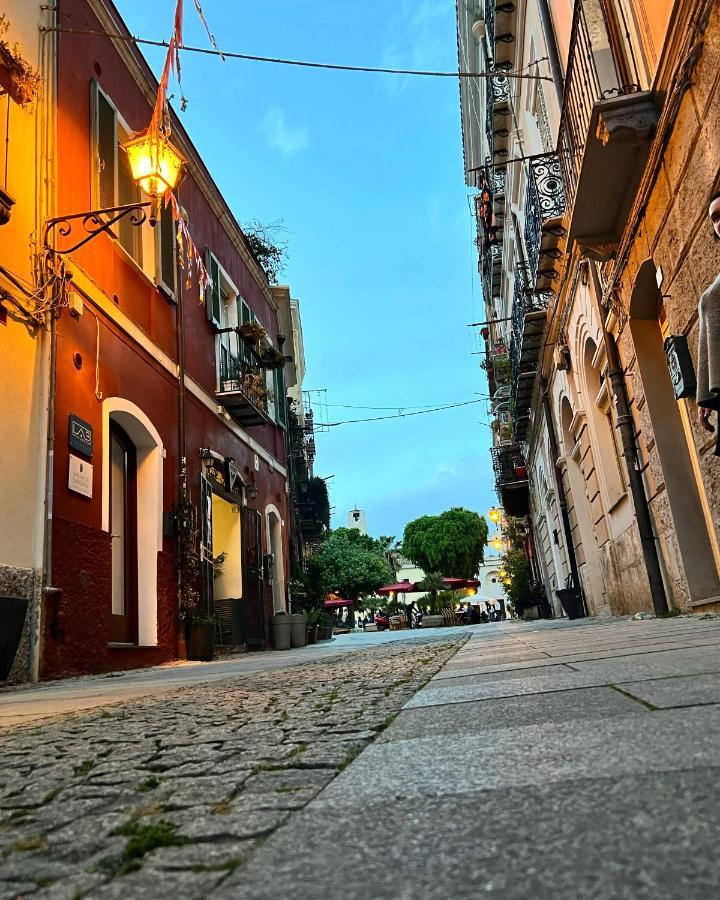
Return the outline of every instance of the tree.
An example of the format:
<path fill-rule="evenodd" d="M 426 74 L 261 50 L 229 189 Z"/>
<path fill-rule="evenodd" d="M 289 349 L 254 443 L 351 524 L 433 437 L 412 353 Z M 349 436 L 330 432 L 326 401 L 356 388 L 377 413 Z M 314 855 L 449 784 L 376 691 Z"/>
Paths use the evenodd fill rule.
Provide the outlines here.
<path fill-rule="evenodd" d="M 329 535 L 320 548 L 308 561 L 307 568 L 309 583 L 318 600 L 331 592 L 353 602 L 353 610 L 359 608 L 360 598 L 375 591 L 381 586 L 390 582 L 395 575 L 385 557 L 384 548 L 380 542 L 360 533 L 357 529 L 338 528 Z"/>
<path fill-rule="evenodd" d="M 270 284 L 277 284 L 280 275 L 284 272 L 288 259 L 288 248 L 287 241 L 279 240 L 278 234 L 285 231 L 282 220 L 265 225 L 257 220 L 251 220 L 242 226 L 247 241 L 258 262 L 265 273 Z"/>
<path fill-rule="evenodd" d="M 439 573 L 446 577 L 473 578 L 484 560 L 484 550 L 487 542 L 488 528 L 486 520 L 475 512 L 462 508 L 453 508 L 435 516 L 423 516 L 406 525 L 402 542 L 403 554 L 427 573 Z"/>

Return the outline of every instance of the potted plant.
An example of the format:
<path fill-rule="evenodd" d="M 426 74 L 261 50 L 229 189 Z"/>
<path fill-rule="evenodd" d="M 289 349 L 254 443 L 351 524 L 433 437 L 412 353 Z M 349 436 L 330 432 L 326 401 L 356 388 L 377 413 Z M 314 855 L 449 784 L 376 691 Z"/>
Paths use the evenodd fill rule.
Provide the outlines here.
<path fill-rule="evenodd" d="M 319 608 L 314 607 L 307 610 L 306 615 L 306 641 L 308 644 L 312 644 L 316 643 L 318 634 L 318 623 L 320 612 Z"/>
<path fill-rule="evenodd" d="M 318 621 L 318 640 L 330 640 L 332 629 L 332 621 L 330 616 L 326 611 L 322 610 L 319 614 Z"/>
<path fill-rule="evenodd" d="M 256 321 L 253 321 L 242 324 L 238 329 L 238 334 L 242 337 L 256 344 L 260 344 L 268 339 L 267 332 L 260 322 Z"/>
<path fill-rule="evenodd" d="M 214 615 L 194 614 L 186 621 L 187 658 L 191 660 L 210 661 L 214 658 L 214 644 L 216 619 Z"/>

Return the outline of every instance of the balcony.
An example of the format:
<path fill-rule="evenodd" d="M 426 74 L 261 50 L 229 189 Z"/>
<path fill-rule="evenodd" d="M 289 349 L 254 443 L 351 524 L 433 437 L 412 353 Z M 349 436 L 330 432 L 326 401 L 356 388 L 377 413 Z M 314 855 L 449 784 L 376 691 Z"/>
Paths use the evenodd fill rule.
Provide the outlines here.
<path fill-rule="evenodd" d="M 521 265 L 516 268 L 514 290 L 512 319 L 511 364 L 511 407 L 513 414 L 515 437 L 517 441 L 526 440 L 532 399 L 544 337 L 548 305 L 550 293 L 535 291 L 530 281 L 530 272 L 527 266 Z"/>
<path fill-rule="evenodd" d="M 527 470 L 520 446 L 516 443 L 491 448 L 491 453 L 497 493 L 503 507 L 507 515 L 515 517 L 521 517 L 529 514 L 529 486 Z"/>
<path fill-rule="evenodd" d="M 485 21 L 488 58 L 495 68 L 500 68 L 503 64 L 512 63 L 512 49 L 510 45 L 515 41 L 516 19 L 516 4 L 512 2 L 497 2 L 497 0 L 485 0 Z"/>
<path fill-rule="evenodd" d="M 220 346 L 218 352 L 218 378 L 219 388 L 216 394 L 216 398 L 242 427 L 252 427 L 273 423 L 268 413 L 268 390 L 266 386 L 266 370 L 260 366 L 259 359 L 252 348 L 240 344 L 240 355 L 234 355 L 224 346 Z"/>
<path fill-rule="evenodd" d="M 489 158 L 492 164 L 501 164 L 508 155 L 509 124 L 511 111 L 509 101 L 509 81 L 506 75 L 500 74 L 491 78 L 486 79 L 486 111 L 485 124 Z"/>
<path fill-rule="evenodd" d="M 524 237 L 529 269 L 529 281 L 536 291 L 552 290 L 553 284 L 561 272 L 561 261 L 564 255 L 564 240 L 566 233 L 564 221 L 565 199 L 562 169 L 557 154 L 551 153 L 529 159 L 529 173 L 526 196 Z"/>
<path fill-rule="evenodd" d="M 639 79 L 632 59 L 623 52 L 620 24 L 607 16 L 608 7 L 600 0 L 575 0 L 558 149 L 563 171 L 569 219 L 568 242 L 576 241 L 585 254 L 601 262 L 612 258 L 628 218 L 647 159 L 658 116 L 652 92 L 639 91 Z"/>

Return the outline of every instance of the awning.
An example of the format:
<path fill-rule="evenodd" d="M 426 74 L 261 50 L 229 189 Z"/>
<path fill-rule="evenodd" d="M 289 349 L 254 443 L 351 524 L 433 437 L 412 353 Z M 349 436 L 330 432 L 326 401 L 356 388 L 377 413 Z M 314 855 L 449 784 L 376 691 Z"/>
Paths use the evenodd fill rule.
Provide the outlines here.
<path fill-rule="evenodd" d="M 386 595 L 398 593 L 404 593 L 416 591 L 416 585 L 409 581 L 404 581 L 395 584 L 384 586 L 376 590 L 376 594 Z"/>
<path fill-rule="evenodd" d="M 457 590 L 471 588 L 477 588 L 480 584 L 479 580 L 474 579 L 446 577 L 448 578 L 443 578 L 443 582 L 446 587 L 451 590 Z"/>

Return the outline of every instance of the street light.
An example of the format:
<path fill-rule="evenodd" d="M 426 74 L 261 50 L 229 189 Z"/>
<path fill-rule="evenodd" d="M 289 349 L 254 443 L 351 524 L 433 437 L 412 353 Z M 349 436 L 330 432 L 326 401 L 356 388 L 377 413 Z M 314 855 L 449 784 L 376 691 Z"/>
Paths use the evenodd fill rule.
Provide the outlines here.
<path fill-rule="evenodd" d="M 493 524 L 498 524 L 502 518 L 502 512 L 498 507 L 494 507 L 488 512 L 488 517 Z"/>
<path fill-rule="evenodd" d="M 180 176 L 181 168 L 186 161 L 159 129 L 152 129 L 124 144 L 134 181 L 150 196 L 156 198 L 175 188 Z"/>

